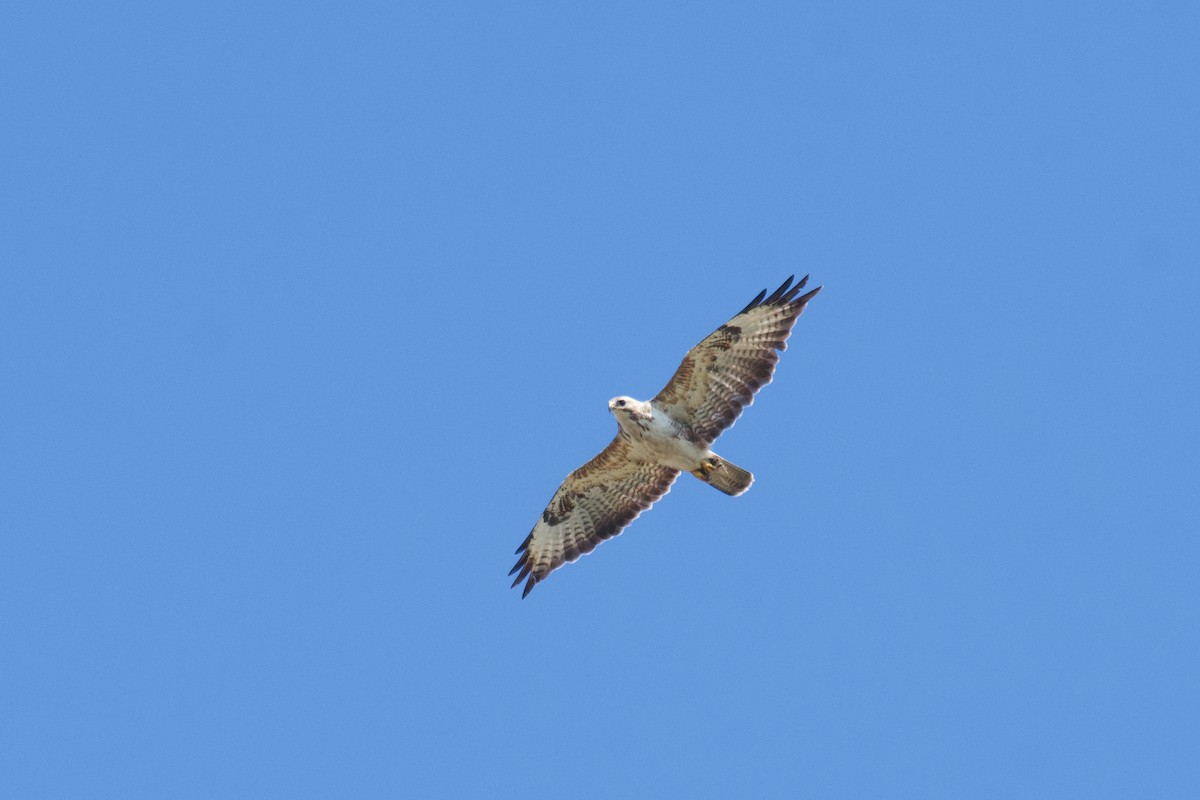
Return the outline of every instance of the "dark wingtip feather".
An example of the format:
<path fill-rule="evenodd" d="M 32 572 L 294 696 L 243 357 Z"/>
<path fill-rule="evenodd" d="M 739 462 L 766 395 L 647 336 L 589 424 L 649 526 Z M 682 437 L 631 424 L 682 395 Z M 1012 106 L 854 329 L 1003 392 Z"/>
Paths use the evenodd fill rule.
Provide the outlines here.
<path fill-rule="evenodd" d="M 533 533 L 531 532 L 523 542 L 514 552 L 514 554 L 519 554 L 525 550 L 526 550 L 532 539 Z"/>
<path fill-rule="evenodd" d="M 514 587 L 530 573 L 531 568 L 531 564 L 527 559 L 523 558 L 508 575 L 512 575 L 517 569 L 517 567 L 521 567 L 521 571 L 517 575 L 510 588 Z"/>
<path fill-rule="evenodd" d="M 779 299 L 780 304 L 786 304 L 791 303 L 807 282 L 809 276 L 807 275 L 794 286 Z"/>
<path fill-rule="evenodd" d="M 744 313 L 758 306 L 766 296 L 767 289 L 764 289 L 744 308 L 738 314 Z"/>
<path fill-rule="evenodd" d="M 810 299 L 811 299 L 820 292 L 823 286 L 818 286 L 794 301 L 794 305 L 798 308 L 802 310 Z"/>
<path fill-rule="evenodd" d="M 777 303 L 787 292 L 794 279 L 795 275 L 791 275 L 785 280 L 783 284 L 764 301 L 762 305 L 771 305 Z"/>
<path fill-rule="evenodd" d="M 759 306 L 782 305 L 793 303 L 800 290 L 804 288 L 810 276 L 806 275 L 793 285 L 795 276 L 791 275 L 777 289 L 768 296 L 765 289 L 756 296 L 739 314 L 745 313 Z M 816 292 L 811 292 L 804 297 L 810 297 Z"/>
<path fill-rule="evenodd" d="M 529 578 L 527 583 L 522 594 L 522 599 L 524 599 L 530 592 L 533 587 L 537 581 L 536 577 L 531 575 Z"/>

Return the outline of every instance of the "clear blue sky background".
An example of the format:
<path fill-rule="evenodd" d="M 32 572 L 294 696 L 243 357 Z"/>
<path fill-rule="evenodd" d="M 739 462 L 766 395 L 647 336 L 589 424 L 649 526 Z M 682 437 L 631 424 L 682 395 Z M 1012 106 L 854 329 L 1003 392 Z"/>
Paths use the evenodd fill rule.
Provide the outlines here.
<path fill-rule="evenodd" d="M 0 796 L 13 798 L 414 797 L 1200 797 L 1200 322 L 1200 10 L 1194 2 L 897 4 L 8 3 L 0 16 Z M 688 478 L 622 536 L 552 576 L 523 601 L 508 586 L 513 554 L 562 477 L 610 441 L 610 396 L 655 394 L 687 349 L 757 294 L 795 271 L 826 287 L 800 321 L 777 376 L 718 449 L 758 475 L 750 493 L 732 500 Z"/>

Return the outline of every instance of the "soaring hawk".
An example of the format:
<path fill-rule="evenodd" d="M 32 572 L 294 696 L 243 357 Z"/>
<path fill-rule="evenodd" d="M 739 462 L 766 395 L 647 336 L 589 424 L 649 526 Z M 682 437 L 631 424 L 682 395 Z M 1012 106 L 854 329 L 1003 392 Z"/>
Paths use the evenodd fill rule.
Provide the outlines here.
<path fill-rule="evenodd" d="M 793 275 L 768 297 L 765 289 L 735 316 L 690 350 L 667 385 L 649 402 L 621 396 L 607 403 L 620 428 L 615 438 L 600 454 L 565 478 L 531 532 L 516 552 L 521 556 L 509 574 L 517 573 L 512 587 L 526 580 L 522 597 L 556 568 L 592 551 L 600 542 L 615 536 L 666 493 L 682 470 L 729 495 L 740 495 L 752 485 L 752 474 L 715 454 L 710 447 L 720 434 L 734 423 L 756 392 L 769 382 L 795 322 L 821 286 L 800 296 L 808 275 L 793 286 Z"/>

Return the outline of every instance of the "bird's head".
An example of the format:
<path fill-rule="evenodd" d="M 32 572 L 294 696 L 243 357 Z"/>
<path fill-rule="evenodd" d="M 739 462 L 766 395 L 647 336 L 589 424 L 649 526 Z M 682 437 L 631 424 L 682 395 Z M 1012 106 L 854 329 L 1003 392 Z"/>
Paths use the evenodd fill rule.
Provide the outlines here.
<path fill-rule="evenodd" d="M 639 401 L 627 396 L 620 396 L 612 399 L 608 402 L 609 409 L 619 420 L 623 418 L 635 419 L 640 418 L 647 419 L 653 416 L 648 402 Z"/>

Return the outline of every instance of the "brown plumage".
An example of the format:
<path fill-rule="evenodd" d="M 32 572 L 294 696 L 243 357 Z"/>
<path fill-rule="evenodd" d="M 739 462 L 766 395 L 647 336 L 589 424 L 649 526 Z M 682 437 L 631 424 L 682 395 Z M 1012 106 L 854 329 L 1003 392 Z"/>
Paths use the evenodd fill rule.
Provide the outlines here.
<path fill-rule="evenodd" d="M 753 480 L 752 474 L 722 459 L 709 449 L 720 433 L 732 425 L 760 388 L 769 382 L 797 318 L 821 287 L 799 296 L 808 276 L 792 286 L 792 276 L 768 297 L 765 290 L 736 315 L 690 350 L 664 389 L 648 403 L 619 396 L 609 404 L 621 428 L 616 438 L 598 455 L 566 478 L 527 538 L 516 551 L 520 557 L 509 574 L 517 574 L 512 586 L 526 580 L 522 598 L 553 570 L 590 552 L 601 542 L 616 535 L 667 492 L 681 470 L 685 469 L 729 495 L 744 492 Z"/>

